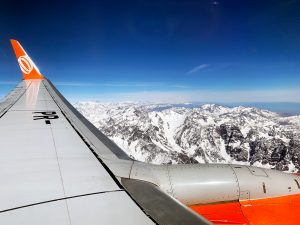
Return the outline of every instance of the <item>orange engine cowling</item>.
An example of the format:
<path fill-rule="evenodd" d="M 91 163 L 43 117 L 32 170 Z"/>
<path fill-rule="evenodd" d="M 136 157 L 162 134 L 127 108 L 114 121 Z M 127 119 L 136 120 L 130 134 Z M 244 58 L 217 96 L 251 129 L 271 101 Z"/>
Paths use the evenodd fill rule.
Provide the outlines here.
<path fill-rule="evenodd" d="M 300 208 L 300 194 L 296 194 L 294 195 L 290 195 L 279 197 L 262 199 L 252 200 L 243 200 L 243 201 L 203 205 L 196 205 L 190 206 L 193 210 L 206 218 L 215 224 L 235 224 L 266 225 L 270 225 L 299 224 Z"/>

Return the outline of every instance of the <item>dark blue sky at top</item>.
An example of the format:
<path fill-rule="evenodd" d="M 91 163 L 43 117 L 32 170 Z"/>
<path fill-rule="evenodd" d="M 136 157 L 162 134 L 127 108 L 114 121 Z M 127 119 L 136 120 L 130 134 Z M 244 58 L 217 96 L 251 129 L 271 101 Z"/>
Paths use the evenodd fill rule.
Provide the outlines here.
<path fill-rule="evenodd" d="M 92 99 L 103 99 L 103 96 L 115 96 L 123 100 L 131 100 L 145 92 L 161 97 L 166 93 L 172 93 L 172 98 L 176 98 L 176 94 L 187 94 L 186 100 L 197 100 L 197 93 L 203 91 L 219 91 L 220 95 L 233 91 L 266 91 L 298 90 L 300 86 L 300 1 L 296 0 L 277 1 L 279 0 L 260 1 L 255 0 L 239 1 L 222 0 L 216 1 L 202 0 L 166 1 L 162 0 L 118 1 L 16 1 L 0 1 L 0 84 L 0 96 L 4 94 L 14 84 L 3 84 L 8 81 L 13 83 L 20 80 L 21 76 L 8 39 L 13 38 L 19 40 L 45 76 L 52 80 L 67 97 L 73 100 Z M 128 98 L 121 98 L 128 93 Z M 232 101 L 241 101 L 233 98 Z"/>

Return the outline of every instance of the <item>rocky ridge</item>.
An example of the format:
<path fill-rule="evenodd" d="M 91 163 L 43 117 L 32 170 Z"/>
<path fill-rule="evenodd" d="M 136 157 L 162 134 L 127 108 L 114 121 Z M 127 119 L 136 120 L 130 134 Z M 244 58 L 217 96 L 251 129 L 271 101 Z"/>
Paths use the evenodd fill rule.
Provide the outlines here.
<path fill-rule="evenodd" d="M 189 105 L 178 107 L 168 104 L 109 103 L 85 102 L 79 102 L 74 105 L 81 113 L 106 135 L 110 138 L 133 158 L 142 161 L 159 164 L 166 163 L 231 163 L 251 165 L 269 168 L 273 168 L 285 171 L 296 172 L 300 171 L 300 116 L 285 117 L 270 111 L 247 107 L 237 107 L 231 108 L 213 104 L 207 104 L 200 107 L 190 107 Z"/>

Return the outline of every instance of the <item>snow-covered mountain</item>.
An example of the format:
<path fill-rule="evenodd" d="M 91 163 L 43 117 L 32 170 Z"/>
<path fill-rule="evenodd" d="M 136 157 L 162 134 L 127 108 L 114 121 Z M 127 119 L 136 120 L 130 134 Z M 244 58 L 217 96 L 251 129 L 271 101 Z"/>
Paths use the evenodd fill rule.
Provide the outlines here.
<path fill-rule="evenodd" d="M 123 103 L 113 103 L 79 102 L 74 105 L 80 112 L 106 135 L 116 143 L 133 158 L 142 161 L 156 163 L 232 163 L 252 165 L 268 168 L 274 168 L 285 171 L 296 172 L 300 171 L 300 116 L 285 117 L 270 111 L 246 107 L 237 107 L 231 108 L 213 104 L 208 104 L 195 108 L 187 106 L 175 107 L 171 105 Z"/>

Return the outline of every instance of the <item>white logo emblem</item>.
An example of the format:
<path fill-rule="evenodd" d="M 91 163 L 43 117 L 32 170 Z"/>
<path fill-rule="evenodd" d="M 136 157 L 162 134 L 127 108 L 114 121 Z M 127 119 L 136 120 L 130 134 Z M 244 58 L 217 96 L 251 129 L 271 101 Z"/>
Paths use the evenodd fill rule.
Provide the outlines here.
<path fill-rule="evenodd" d="M 23 73 L 28 74 L 33 70 L 33 65 L 30 58 L 26 55 L 22 56 L 21 55 L 18 59 L 18 62 L 21 69 Z"/>

